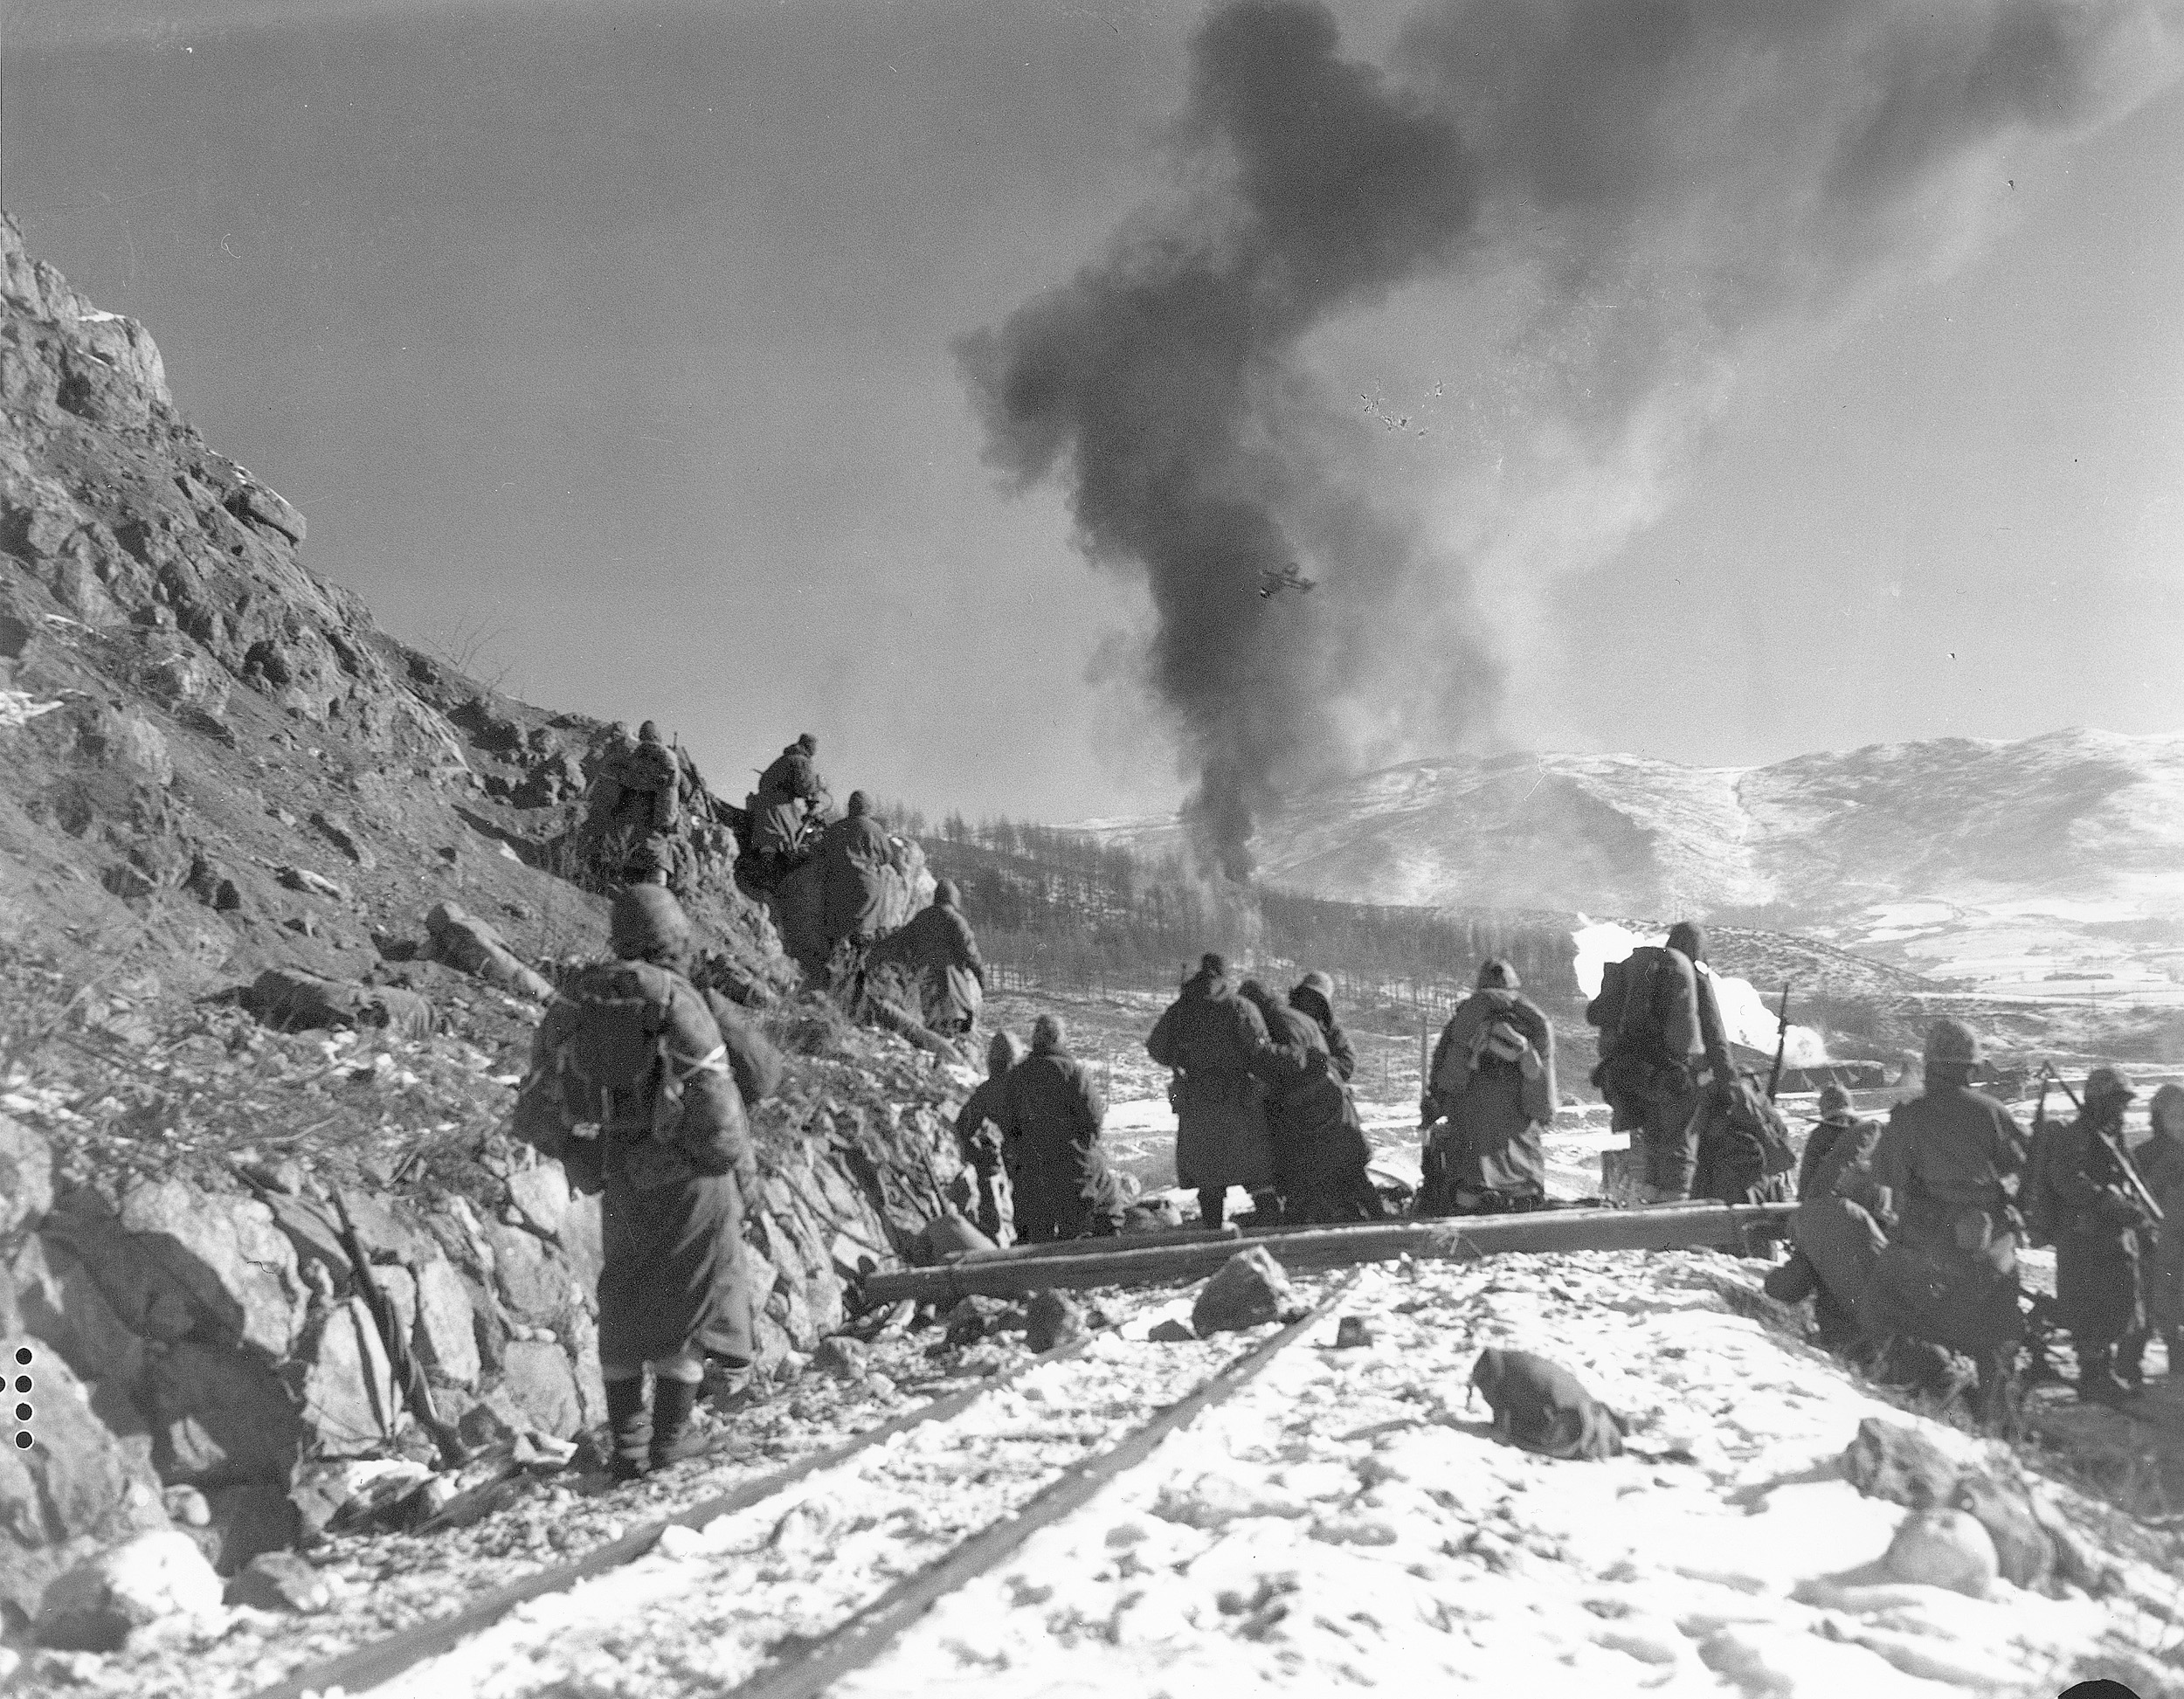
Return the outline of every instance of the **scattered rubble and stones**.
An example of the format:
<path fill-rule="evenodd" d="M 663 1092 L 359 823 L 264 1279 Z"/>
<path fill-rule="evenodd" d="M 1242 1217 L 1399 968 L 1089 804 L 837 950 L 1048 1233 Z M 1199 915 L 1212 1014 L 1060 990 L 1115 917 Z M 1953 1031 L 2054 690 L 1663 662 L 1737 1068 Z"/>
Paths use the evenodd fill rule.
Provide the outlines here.
<path fill-rule="evenodd" d="M 1194 1335 L 1202 1338 L 1220 1331 L 1252 1328 L 1273 1321 L 1295 1304 L 1295 1297 L 1286 1272 L 1264 1247 L 1254 1247 L 1233 1257 L 1207 1281 L 1192 1307 L 1191 1323 Z"/>

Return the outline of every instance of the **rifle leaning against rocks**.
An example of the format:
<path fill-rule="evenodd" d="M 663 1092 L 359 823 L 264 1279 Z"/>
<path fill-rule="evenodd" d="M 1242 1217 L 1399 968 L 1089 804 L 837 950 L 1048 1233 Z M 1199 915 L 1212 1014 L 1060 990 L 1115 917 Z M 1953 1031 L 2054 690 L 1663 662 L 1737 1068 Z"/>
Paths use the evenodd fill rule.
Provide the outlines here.
<path fill-rule="evenodd" d="M 468 1454 L 453 1426 L 439 1416 L 421 1368 L 401 1335 L 398 1314 L 373 1274 L 370 1260 L 339 1187 L 332 1189 L 343 1247 L 350 1259 L 359 1289 L 364 1297 L 388 1356 L 392 1375 L 411 1411 L 433 1440 L 447 1468 L 459 1469 L 468 1461 Z"/>

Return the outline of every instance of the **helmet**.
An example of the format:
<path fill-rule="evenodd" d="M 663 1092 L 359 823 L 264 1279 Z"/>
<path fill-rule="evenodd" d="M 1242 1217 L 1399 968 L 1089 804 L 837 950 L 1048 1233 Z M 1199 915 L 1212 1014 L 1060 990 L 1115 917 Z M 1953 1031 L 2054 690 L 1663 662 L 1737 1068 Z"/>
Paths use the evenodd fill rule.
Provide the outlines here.
<path fill-rule="evenodd" d="M 1006 1074 L 1026 1053 L 1024 1041 L 1013 1033 L 1003 1030 L 996 1033 L 990 1042 L 987 1055 L 989 1074 L 993 1077 Z"/>
<path fill-rule="evenodd" d="M 661 741 L 661 736 L 655 722 L 647 720 L 640 724 L 638 732 L 638 739 L 642 743 L 656 744 Z"/>
<path fill-rule="evenodd" d="M 1486 960 L 1479 969 L 1476 982 L 1477 989 L 1497 988 L 1514 991 L 1520 987 L 1521 982 L 1513 966 L 1504 957 L 1492 957 Z"/>
<path fill-rule="evenodd" d="M 1820 1092 L 1817 1106 L 1819 1118 L 1825 1122 L 1849 1121 L 1855 1117 L 1855 1106 L 1849 1091 L 1841 1084 L 1830 1083 Z"/>
<path fill-rule="evenodd" d="M 1675 923 L 1670 929 L 1666 943 L 1667 948 L 1678 951 L 1696 963 L 1706 959 L 1707 942 L 1703 928 L 1695 922 L 1684 921 Z"/>
<path fill-rule="evenodd" d="M 611 946 L 621 959 L 677 957 L 686 954 L 693 939 L 689 922 L 676 898 L 661 884 L 638 884 L 626 887 L 613 898 L 610 919 Z"/>
<path fill-rule="evenodd" d="M 1968 1025 L 1954 1018 L 1946 1018 L 1935 1023 L 1925 1037 L 1925 1060 L 1929 1067 L 1937 1064 L 1972 1067 L 1983 1060 L 1984 1050 L 1979 1037 Z"/>
<path fill-rule="evenodd" d="M 1308 988 L 1316 991 L 1331 1005 L 1335 992 L 1335 985 L 1331 977 L 1323 970 L 1315 970 L 1305 974 L 1300 983 L 1299 989 Z"/>
<path fill-rule="evenodd" d="M 2124 1070 L 2113 1066 L 2104 1065 L 2092 1069 L 2088 1075 L 2084 1090 L 2084 1101 L 2090 1104 L 2095 1102 L 2127 1102 L 2136 1096 L 2136 1091 Z"/>
<path fill-rule="evenodd" d="M 944 907 L 954 907 L 958 905 L 960 899 L 960 889 L 952 880 L 942 879 L 936 882 L 933 899 L 936 905 Z"/>

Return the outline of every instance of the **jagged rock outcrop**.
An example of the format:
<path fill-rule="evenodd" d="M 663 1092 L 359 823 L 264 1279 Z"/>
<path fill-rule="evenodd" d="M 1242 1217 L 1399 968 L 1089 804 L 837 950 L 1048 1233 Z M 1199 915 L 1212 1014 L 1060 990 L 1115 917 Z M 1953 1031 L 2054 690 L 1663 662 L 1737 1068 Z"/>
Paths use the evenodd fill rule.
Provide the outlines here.
<path fill-rule="evenodd" d="M 397 1360 L 414 1359 L 438 1413 L 472 1447 L 560 1440 L 602 1419 L 592 1291 L 601 1259 L 598 1202 L 571 1198 L 559 1171 L 509 1154 L 497 1121 L 553 978 L 603 948 L 606 905 L 579 857 L 592 791 L 619 749 L 615 728 L 515 701 L 386 636 L 356 597 L 309 570 L 305 517 L 261 480 L 209 447 L 174 406 L 156 348 L 142 328 L 85 302 L 0 219 L 0 987 L 68 1044 L 39 1051 L 5 1088 L 28 1120 L 0 1119 L 0 1319 L 40 1350 L 38 1447 L 0 1460 L 0 1612 L 27 1625 L 57 1578 L 140 1532 L 182 1538 L 220 1576 L 412 1490 L 441 1461 L 401 1386 Z M 886 1039 L 846 1060 L 840 1026 L 814 1015 L 817 1033 L 759 1122 L 763 1180 L 746 1212 L 762 1364 L 776 1367 L 843 1320 L 843 1272 L 906 1249 L 933 1206 L 927 1174 L 957 1166 L 936 1110 L 951 1085 Z M 727 818 L 686 759 L 691 854 L 674 869 L 705 945 L 701 977 L 756 1012 L 779 1005 L 798 978 L 764 908 L 736 887 Z M 78 1569 L 79 1617 L 120 1595 Z M 930 895 L 909 853 L 899 919 Z M 205 997 L 252 989 L 262 1026 Z M 354 1262 L 361 1253 L 388 1314 L 384 1327 Z"/>

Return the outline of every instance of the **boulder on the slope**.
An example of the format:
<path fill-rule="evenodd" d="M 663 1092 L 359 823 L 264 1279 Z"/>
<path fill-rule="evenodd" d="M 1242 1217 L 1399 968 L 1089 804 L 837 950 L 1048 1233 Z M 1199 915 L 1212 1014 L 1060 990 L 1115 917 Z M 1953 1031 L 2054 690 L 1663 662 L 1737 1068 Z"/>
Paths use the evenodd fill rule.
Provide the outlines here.
<path fill-rule="evenodd" d="M 1999 1574 L 1999 1561 L 1993 1540 L 1980 1523 L 1968 1513 L 1954 1510 L 1910 1511 L 1899 1526 L 1882 1561 L 1890 1575 L 1898 1582 L 1941 1587 L 1977 1598 L 1985 1598 Z"/>
<path fill-rule="evenodd" d="M 121 1198 L 118 1220 L 165 1275 L 183 1290 L 219 1333 L 277 1360 L 289 1353 L 301 1324 L 305 1293 L 293 1247 L 266 1205 L 247 1197 L 209 1193 L 177 1178 L 133 1185 Z"/>
<path fill-rule="evenodd" d="M 49 1583 L 69 1565 L 102 1544 L 169 1525 L 156 1477 L 124 1448 L 90 1409 L 84 1388 L 62 1358 L 34 1347 L 32 1365 L 35 1445 L 27 1450 L 0 1447 L 0 1625 L 31 1619 Z"/>
<path fill-rule="evenodd" d="M 106 1653 L 120 1649 L 135 1629 L 176 1614 L 215 1618 L 222 1607 L 223 1585 L 194 1543 L 182 1531 L 168 1529 L 142 1533 L 76 1564 L 47 1585 L 33 1628 L 38 1642 L 49 1647 Z"/>

